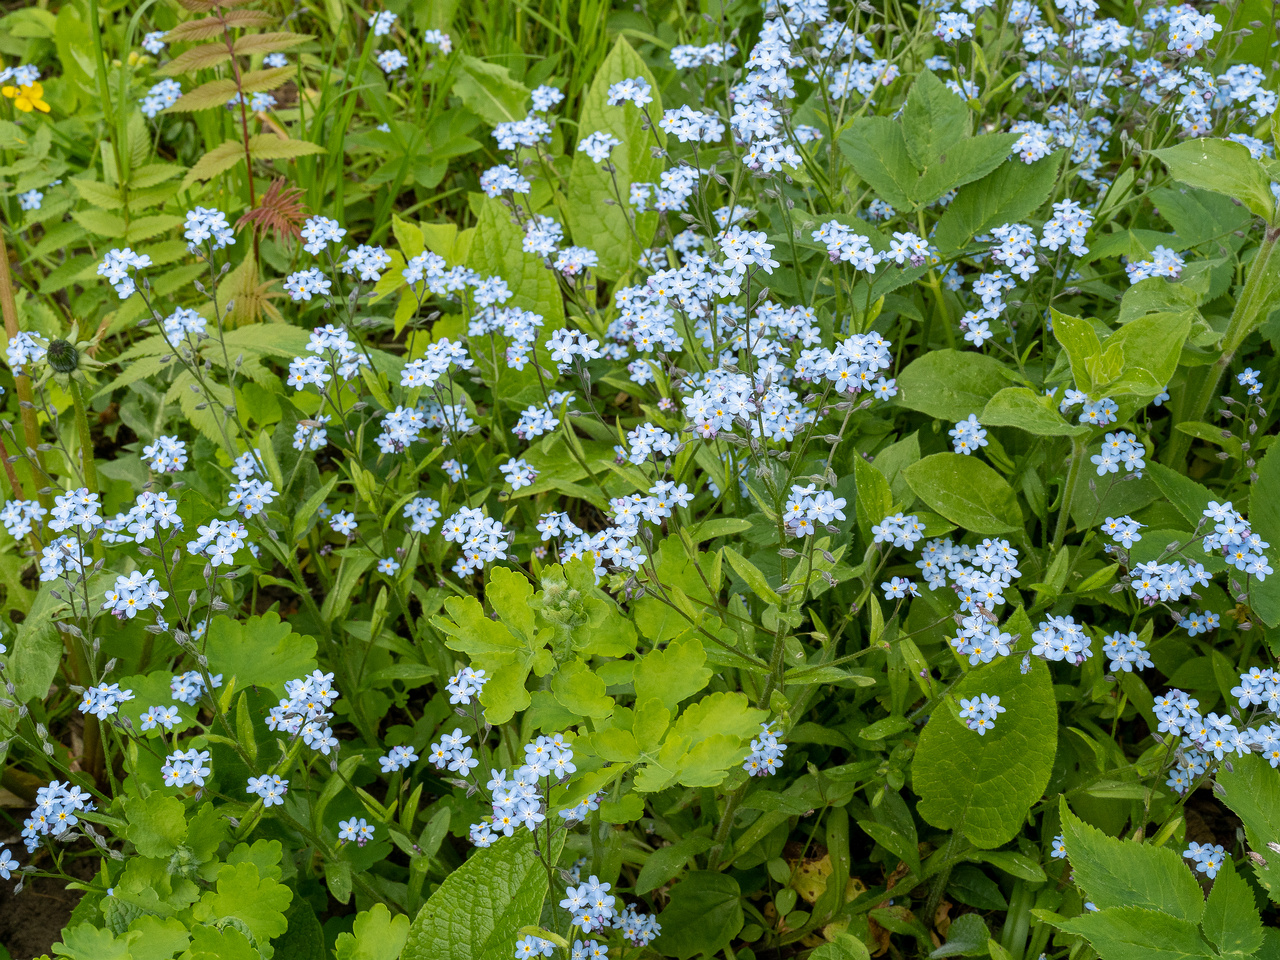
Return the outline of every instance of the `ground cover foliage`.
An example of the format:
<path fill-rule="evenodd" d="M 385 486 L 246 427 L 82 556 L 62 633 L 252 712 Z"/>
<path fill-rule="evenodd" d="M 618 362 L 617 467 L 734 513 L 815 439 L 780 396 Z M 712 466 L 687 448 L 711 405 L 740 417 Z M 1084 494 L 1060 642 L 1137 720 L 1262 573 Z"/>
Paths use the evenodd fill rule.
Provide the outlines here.
<path fill-rule="evenodd" d="M 749 2 L 282 3 L 275 0 L 78 0 L 13 9 L 0 19 L 3 390 L 0 573 L 0 872 L 19 911 L 32 880 L 66 882 L 81 898 L 48 953 L 77 960 L 429 960 L 992 956 L 996 960 L 1280 957 L 1280 700 L 1279 454 L 1274 452 L 1280 299 L 1275 16 L 1264 0 L 1215 5 L 1018 0 L 907 3 Z"/>

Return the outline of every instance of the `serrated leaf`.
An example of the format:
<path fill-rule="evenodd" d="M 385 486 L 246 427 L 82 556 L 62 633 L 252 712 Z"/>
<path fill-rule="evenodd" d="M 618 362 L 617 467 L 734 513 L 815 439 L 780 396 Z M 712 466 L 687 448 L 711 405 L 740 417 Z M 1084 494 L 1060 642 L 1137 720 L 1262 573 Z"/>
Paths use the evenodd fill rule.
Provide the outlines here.
<path fill-rule="evenodd" d="M 1232 769 L 1221 768 L 1216 775 L 1217 782 L 1224 792 L 1221 799 L 1243 822 L 1249 846 L 1266 860 L 1265 867 L 1251 860 L 1256 877 L 1273 902 L 1280 903 L 1280 856 L 1268 848 L 1267 844 L 1280 838 L 1280 775 L 1258 754 L 1231 759 Z"/>
<path fill-rule="evenodd" d="M 222 16 L 213 16 L 179 24 L 169 30 L 166 35 L 166 41 L 171 42 L 207 39 L 222 34 L 225 26 L 234 28 L 257 27 L 267 27 L 277 22 L 278 17 L 265 11 L 251 10 L 230 10 L 224 12 Z"/>
<path fill-rule="evenodd" d="M 1064 799 L 1060 799 L 1063 835 L 1075 881 L 1100 909 L 1127 906 L 1154 909 L 1192 923 L 1199 922 L 1204 906 L 1204 898 L 1199 886 L 1183 858 L 1170 849 L 1110 837 L 1076 817 L 1067 807 Z"/>
<path fill-rule="evenodd" d="M 696 636 L 687 635 L 670 642 L 665 649 L 654 649 L 635 663 L 633 680 L 637 704 L 653 697 L 672 710 L 681 702 L 704 688 L 714 673 L 705 666 L 706 654 L 703 645 Z"/>
<path fill-rule="evenodd" d="M 1225 957 L 1243 957 L 1252 955 L 1263 945 L 1264 931 L 1261 917 L 1256 907 L 1251 887 L 1236 871 L 1234 864 L 1228 858 L 1219 870 L 1207 901 L 1201 923 L 1204 934 Z"/>
<path fill-rule="evenodd" d="M 1047 201 L 1056 181 L 1062 155 L 1061 151 L 1028 165 L 1018 161 L 1003 164 L 982 178 L 963 187 L 939 220 L 932 239 L 944 254 L 967 246 L 974 237 L 1004 223 L 1018 222 L 1026 218 Z"/>
<path fill-rule="evenodd" d="M 541 907 L 548 891 L 548 873 L 533 853 L 533 835 L 524 829 L 513 837 L 500 839 L 489 848 L 478 850 L 465 864 L 449 873 L 412 922 L 401 960 L 510 960 L 515 931 L 539 922 Z M 564 843 L 564 832 L 557 832 L 551 850 L 545 852 L 554 864 Z"/>
<path fill-rule="evenodd" d="M 224 685 L 235 678 L 238 686 L 256 685 L 269 687 L 274 691 L 282 691 L 285 681 L 304 676 L 315 669 L 316 642 L 312 637 L 294 633 L 290 624 L 282 621 L 277 613 L 271 612 L 261 616 L 254 616 L 243 622 L 236 621 L 224 616 L 215 617 L 209 626 L 205 651 L 211 672 L 224 674 Z"/>
<path fill-rule="evenodd" d="M 339 933 L 334 946 L 335 960 L 397 960 L 406 943 L 410 927 L 409 918 L 402 914 L 393 917 L 385 904 L 378 903 L 357 915 L 350 933 L 345 932 Z"/>
<path fill-rule="evenodd" d="M 1200 935 L 1195 925 L 1153 910 L 1136 907 L 1116 907 L 1105 911 L 1091 912 L 1058 925 L 1060 930 L 1085 937 L 1103 960 L 1216 960 L 1217 955 Z"/>
<path fill-rule="evenodd" d="M 212 67 L 230 60 L 232 54 L 224 42 L 214 42 L 187 49 L 156 70 L 157 74 L 170 77 L 180 75 L 184 73 Z"/>
<path fill-rule="evenodd" d="M 872 188 L 881 199 L 898 209 L 911 211 L 915 206 L 912 200 L 916 176 L 901 125 L 885 117 L 872 116 L 856 118 L 849 130 L 839 136 L 838 145 L 855 173 Z"/>
<path fill-rule="evenodd" d="M 236 95 L 238 88 L 247 93 L 271 91 L 278 88 L 295 76 L 295 68 L 287 66 L 243 73 L 239 88 L 234 79 L 221 79 L 210 81 L 185 94 L 164 112 L 169 113 L 191 112 L 223 106 Z"/>
<path fill-rule="evenodd" d="M 314 35 L 290 32 L 286 31 L 244 35 L 235 40 L 234 47 L 236 55 L 255 55 L 286 50 L 314 39 Z"/>
<path fill-rule="evenodd" d="M 1162 161 L 1176 180 L 1238 200 L 1255 214 L 1273 223 L 1276 212 L 1276 200 L 1270 189 L 1272 178 L 1260 162 L 1254 159 L 1246 146 L 1229 140 L 1214 138 L 1195 138 L 1151 153 Z"/>

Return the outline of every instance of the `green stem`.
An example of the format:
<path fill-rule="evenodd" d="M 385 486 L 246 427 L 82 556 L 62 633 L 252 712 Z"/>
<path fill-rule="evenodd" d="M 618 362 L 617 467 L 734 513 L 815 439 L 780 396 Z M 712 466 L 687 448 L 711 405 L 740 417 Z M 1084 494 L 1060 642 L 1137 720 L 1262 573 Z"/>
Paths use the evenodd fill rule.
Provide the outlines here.
<path fill-rule="evenodd" d="M 1059 510 L 1058 517 L 1053 543 L 1053 553 L 1057 552 L 1064 542 L 1072 504 L 1081 466 L 1087 452 L 1087 441 L 1082 437 L 1077 437 L 1072 440 L 1071 460 L 1066 480 L 1061 494 L 1062 500 Z"/>
<path fill-rule="evenodd" d="M 1219 389 L 1219 384 L 1240 346 L 1262 321 L 1280 296 L 1280 250 L 1276 247 L 1280 236 L 1280 226 L 1268 228 L 1252 263 L 1243 289 L 1233 311 L 1226 331 L 1223 337 L 1220 358 L 1205 370 L 1191 406 L 1181 408 L 1187 413 L 1178 422 L 1201 422 Z M 1165 465 L 1182 464 L 1189 451 L 1192 437 L 1175 430 L 1166 449 Z"/>
<path fill-rule="evenodd" d="M 79 385 L 72 377 L 68 382 L 68 389 L 71 396 L 81 450 L 80 450 L 82 466 L 83 482 L 91 495 L 99 491 L 93 443 L 88 420 Z"/>

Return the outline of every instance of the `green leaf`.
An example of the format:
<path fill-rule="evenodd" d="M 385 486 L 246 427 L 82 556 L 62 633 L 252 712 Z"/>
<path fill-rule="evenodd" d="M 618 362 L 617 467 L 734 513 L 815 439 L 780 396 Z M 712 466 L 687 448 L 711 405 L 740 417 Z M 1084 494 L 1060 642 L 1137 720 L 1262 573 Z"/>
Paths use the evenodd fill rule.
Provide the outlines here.
<path fill-rule="evenodd" d="M 21 704 L 46 697 L 60 664 L 64 648 L 54 623 L 66 605 L 52 596 L 55 584 L 47 582 L 41 584 L 27 616 L 17 627 L 12 651 L 9 655 L 10 674 L 15 685 L 14 699 Z"/>
<path fill-rule="evenodd" d="M 600 65 L 583 100 L 577 131 L 579 139 L 597 131 L 608 133 L 621 141 L 605 163 L 597 164 L 579 150 L 573 155 L 567 192 L 567 225 L 575 243 L 596 251 L 600 261 L 594 272 L 613 281 L 633 270 L 638 257 L 652 241 L 658 222 L 657 212 L 635 213 L 628 203 L 632 183 L 657 183 L 665 164 L 661 158 L 654 158 L 655 133 L 646 129 L 640 110 L 631 104 L 608 106 L 608 87 L 624 79 L 642 77 L 651 85 L 654 102 L 646 107 L 652 117 L 662 116 L 660 87 L 643 59 L 620 33 L 610 53 Z M 605 169 L 606 162 L 616 169 L 612 177 Z M 666 137 L 657 134 L 662 143 Z"/>
<path fill-rule="evenodd" d="M 286 914 L 288 926 L 287 932 L 273 941 L 273 947 L 283 960 L 329 960 L 329 955 L 325 948 L 324 932 L 313 909 L 308 901 L 301 897 L 295 897 Z"/>
<path fill-rule="evenodd" d="M 1280 838 L 1280 775 L 1257 753 L 1231 760 L 1232 770 L 1222 766 L 1215 779 L 1225 792 L 1220 799 L 1243 821 L 1247 839 L 1251 848 L 1265 859 L 1266 867 L 1251 859 L 1258 881 L 1273 902 L 1280 903 L 1280 857 L 1268 848 L 1267 844 Z"/>
<path fill-rule="evenodd" d="M 386 905 L 378 903 L 368 910 L 361 912 L 354 921 L 352 933 L 339 933 L 334 948 L 335 960 L 397 960 L 408 938 L 410 923 L 408 917 L 402 914 L 392 917 Z"/>
<path fill-rule="evenodd" d="M 747 742 L 759 731 L 759 725 L 767 716 L 766 712 L 751 707 L 745 695 L 740 693 L 715 692 L 688 706 L 668 731 L 660 749 L 637 774 L 634 787 L 641 792 L 655 792 L 677 782 L 686 786 L 718 786 L 745 755 Z"/>
<path fill-rule="evenodd" d="M 1252 891 L 1249 885 L 1236 871 L 1232 861 L 1228 859 L 1219 870 L 1204 909 L 1202 928 L 1205 935 L 1225 956 L 1246 956 L 1254 954 L 1263 944 L 1263 927 L 1261 917 L 1255 905 Z"/>
<path fill-rule="evenodd" d="M 991 398 L 1009 382 L 1005 375 L 1006 367 L 998 359 L 972 351 L 938 350 L 924 353 L 905 367 L 897 378 L 899 393 L 895 403 L 938 419 L 957 421 L 967 418 L 971 414 L 980 415 Z"/>
<path fill-rule="evenodd" d="M 505 304 L 531 311 L 543 317 L 549 330 L 563 324 L 564 314 L 562 299 L 554 275 L 538 257 L 523 251 L 523 232 L 512 221 L 510 211 L 497 201 L 485 198 L 480 208 L 476 230 L 467 259 L 467 265 L 484 276 L 500 276 L 507 282 L 514 296 Z"/>
<path fill-rule="evenodd" d="M 145 797 L 125 797 L 124 802 L 125 817 L 128 823 L 127 835 L 139 854 L 145 857 L 167 858 L 173 855 L 186 838 L 187 828 L 183 803 L 177 797 L 154 791 Z"/>
<path fill-rule="evenodd" d="M 930 958 L 939 958 L 955 956 L 981 956 L 987 953 L 987 942 L 990 937 L 989 928 L 978 913 L 968 913 L 956 918 L 951 924 L 947 934 L 946 943 L 929 954 Z"/>
<path fill-rule="evenodd" d="M 636 703 L 640 704 L 651 698 L 655 699 L 673 711 L 679 703 L 705 687 L 714 673 L 705 665 L 707 655 L 700 638 L 690 634 L 673 640 L 663 649 L 654 649 L 636 662 L 633 677 Z"/>
<path fill-rule="evenodd" d="M 226 960 L 261 960 L 263 954 L 255 947 L 241 930 L 233 926 L 218 927 L 202 925 L 195 925 L 192 930 L 192 941 L 189 954 L 184 954 L 184 960 Z"/>
<path fill-rule="evenodd" d="M 900 210 L 911 210 L 915 208 L 912 198 L 916 179 L 915 171 L 901 125 L 885 117 L 865 116 L 855 120 L 849 129 L 839 136 L 838 145 L 856 174 L 871 187 L 881 199 Z"/>
<path fill-rule="evenodd" d="M 979 419 L 984 426 L 1001 426 L 1018 428 L 1037 436 L 1077 436 L 1089 434 L 1092 429 L 1087 425 L 1069 423 L 1058 410 L 1058 406 L 1053 399 L 1023 387 L 1007 387 L 994 395 L 979 415 Z"/>
<path fill-rule="evenodd" d="M 1185 343 L 1192 327 L 1192 312 L 1184 311 L 1180 313 L 1157 313 L 1134 319 L 1106 339 L 1105 346 L 1108 351 L 1118 346 L 1123 349 L 1124 365 L 1120 384 L 1112 387 L 1113 395 L 1136 394 L 1142 397 L 1153 397 L 1161 391 L 1174 375 Z"/>
<path fill-rule="evenodd" d="M 1017 134 L 988 134 L 961 140 L 952 146 L 922 173 L 913 190 L 913 197 L 918 205 L 930 205 L 949 191 L 984 177 L 1006 161 L 1011 147 L 1018 138 Z"/>
<path fill-rule="evenodd" d="M 809 960 L 871 960 L 870 951 L 864 942 L 851 934 L 842 932 L 835 934 L 834 939 L 821 945 L 809 955 Z"/>
<path fill-rule="evenodd" d="M 1203 939 L 1194 924 L 1156 911 L 1137 907 L 1116 907 L 1104 911 L 1094 912 L 1058 924 L 1060 930 L 1085 937 L 1104 960 L 1215 960 L 1217 955 Z"/>
<path fill-rule="evenodd" d="M 743 927 L 744 919 L 739 884 L 733 877 L 715 871 L 693 871 L 671 889 L 669 901 L 662 912 L 662 932 L 653 945 L 661 954 L 685 960 L 700 954 L 712 955 L 724 949 Z"/>
<path fill-rule="evenodd" d="M 1175 179 L 1192 186 L 1236 199 L 1257 215 L 1270 222 L 1275 221 L 1276 201 L 1270 189 L 1272 178 L 1261 163 L 1252 157 L 1247 147 L 1233 141 L 1215 138 L 1197 138 L 1151 152 L 1163 162 Z"/>
<path fill-rule="evenodd" d="M 235 864 L 223 864 L 217 872 L 217 892 L 207 892 L 193 908 L 194 916 L 209 923 L 228 917 L 234 917 L 244 922 L 260 946 L 285 932 L 287 928 L 285 913 L 293 896 L 292 889 L 272 878 L 260 876 L 257 865 L 247 862 Z"/>
<path fill-rule="evenodd" d="M 710 849 L 715 844 L 711 838 L 702 836 L 690 836 L 669 845 L 657 848 L 648 855 L 637 877 L 634 888 L 637 895 L 644 895 L 669 882 L 693 857 Z"/>
<path fill-rule="evenodd" d="M 747 585 L 756 596 L 767 603 L 782 606 L 782 599 L 777 592 L 770 587 L 762 571 L 730 546 L 724 546 L 723 551 L 724 555 L 730 566 Z"/>
<path fill-rule="evenodd" d="M 902 117 L 902 128 L 907 152 L 916 168 L 922 170 L 930 166 L 945 152 L 969 134 L 970 122 L 969 109 L 961 98 L 953 92 L 931 71 L 923 71 L 916 77 L 908 94 Z"/>
<path fill-rule="evenodd" d="M 490 125 L 524 119 L 530 94 L 529 90 L 511 77 L 508 69 L 464 54 L 457 59 L 460 71 L 454 83 L 453 90 L 470 110 Z"/>
<path fill-rule="evenodd" d="M 1263 539 L 1273 544 L 1280 542 L 1280 453 L 1272 444 L 1257 466 L 1258 479 L 1254 485 L 1250 498 L 1249 520 L 1252 527 Z M 1280 578 L 1272 576 L 1260 583 L 1255 580 L 1250 585 L 1249 601 L 1253 609 L 1268 627 L 1280 627 Z M 1280 879 L 1280 871 L 1275 876 Z"/>
<path fill-rule="evenodd" d="M 1063 834 L 1075 881 L 1100 909 L 1122 906 L 1142 907 L 1160 911 L 1191 923 L 1198 923 L 1204 907 L 1204 897 L 1198 884 L 1184 860 L 1172 849 L 1113 838 L 1077 818 L 1066 805 L 1065 797 L 1059 800 Z"/>
<path fill-rule="evenodd" d="M 930 825 L 963 833 L 976 847 L 988 849 L 1000 846 L 1017 835 L 1031 806 L 1039 800 L 1049 780 L 1057 745 L 1057 707 L 1046 663 L 1034 657 L 1029 674 L 1022 675 L 1018 657 L 1009 657 L 968 672 L 956 685 L 954 698 L 969 698 L 984 693 L 998 696 L 1007 712 L 985 736 L 968 729 L 950 709 L 936 708 L 922 732 L 913 765 L 913 785 L 921 799 L 917 810 Z"/>
<path fill-rule="evenodd" d="M 225 685 L 235 678 L 238 686 L 255 685 L 268 687 L 277 692 L 282 691 L 285 681 L 306 675 L 316 668 L 316 641 L 311 637 L 293 633 L 291 624 L 282 621 L 277 613 L 270 612 L 261 616 L 254 616 L 242 623 L 223 616 L 216 617 L 209 626 L 206 650 L 210 672 L 223 674 Z"/>
<path fill-rule="evenodd" d="M 925 458 L 905 469 L 903 473 L 912 490 L 937 513 L 959 526 L 979 534 L 994 535 L 1007 533 L 1020 529 L 1022 516 L 1015 494 L 1006 481 L 994 470 L 976 457 L 953 453 L 938 453 Z"/>
<path fill-rule="evenodd" d="M 514 837 L 499 839 L 493 846 L 479 850 L 460 867 L 449 873 L 412 922 L 401 960 L 510 960 L 515 930 L 538 923 L 548 888 L 548 873 L 533 852 L 533 834 L 523 830 Z M 558 858 L 565 834 L 558 832 L 552 851 L 547 851 L 553 864 Z"/>
<path fill-rule="evenodd" d="M 1056 182 L 1062 151 L 1028 164 L 1019 161 L 1003 164 L 979 180 L 963 187 L 939 220 L 933 236 L 934 241 L 944 254 L 967 246 L 974 237 L 1004 223 L 1021 221 L 1038 209 L 1048 198 Z"/>
<path fill-rule="evenodd" d="M 1093 394 L 1093 380 L 1088 365 L 1088 360 L 1102 353 L 1102 344 L 1097 332 L 1089 321 L 1068 315 L 1051 308 L 1052 327 L 1055 337 L 1067 353 L 1075 383 L 1078 389 Z"/>
<path fill-rule="evenodd" d="M 556 672 L 552 680 L 551 688 L 556 700 L 570 712 L 581 717 L 604 718 L 613 714 L 615 700 L 606 695 L 606 684 L 580 659 L 562 665 Z"/>
<path fill-rule="evenodd" d="M 1214 496 L 1207 488 L 1186 476 L 1162 464 L 1150 462 L 1144 470 L 1156 484 L 1164 495 L 1193 528 L 1201 521 L 1204 509 Z"/>

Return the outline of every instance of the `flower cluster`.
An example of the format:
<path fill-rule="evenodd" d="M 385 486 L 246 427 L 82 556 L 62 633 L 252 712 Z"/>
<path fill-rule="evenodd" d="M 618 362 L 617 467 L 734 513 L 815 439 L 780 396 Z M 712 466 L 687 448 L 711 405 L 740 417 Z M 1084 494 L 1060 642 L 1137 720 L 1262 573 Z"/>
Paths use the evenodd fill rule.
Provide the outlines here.
<path fill-rule="evenodd" d="M 981 425 L 975 415 L 970 414 L 966 420 L 958 422 L 953 429 L 949 431 L 954 451 L 967 456 L 988 444 L 986 431 Z"/>
<path fill-rule="evenodd" d="M 752 776 L 766 776 L 776 774 L 781 767 L 783 754 L 788 746 L 778 741 L 778 735 L 772 728 L 772 723 L 764 723 L 759 737 L 751 741 L 750 752 L 744 760 L 742 768 Z"/>
<path fill-rule="evenodd" d="M 186 751 L 178 750 L 165 757 L 161 771 L 165 786 L 182 787 L 193 784 L 199 787 L 205 786 L 205 778 L 211 774 L 211 768 L 207 765 L 210 760 L 210 752 L 193 748 Z"/>
<path fill-rule="evenodd" d="M 969 729 L 974 731 L 983 737 L 988 730 L 992 729 L 999 714 L 1006 712 L 1006 708 L 1000 705 L 1000 697 L 983 693 L 976 697 L 961 700 L 959 715 Z"/>
<path fill-rule="evenodd" d="M 78 814 L 92 812 L 95 808 L 94 804 L 80 787 L 54 780 L 46 786 L 36 789 L 35 806 L 30 816 L 24 820 L 21 836 L 29 853 L 35 851 L 43 837 L 53 837 L 65 840 L 71 839 L 70 829 L 79 823 Z M 9 859 L 6 869 L 13 870 L 15 865 Z M 7 853 L 0 852 L 0 860 L 7 859 Z"/>

